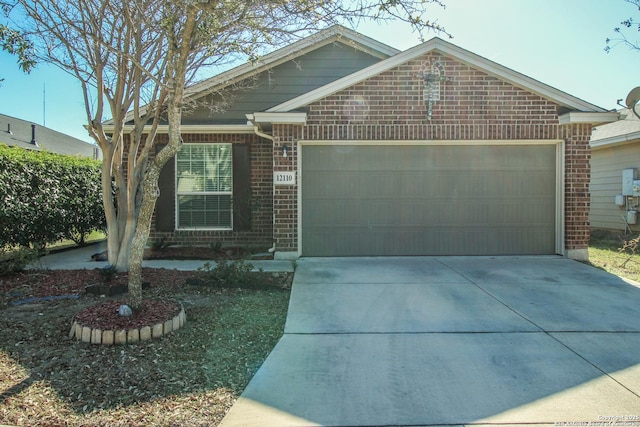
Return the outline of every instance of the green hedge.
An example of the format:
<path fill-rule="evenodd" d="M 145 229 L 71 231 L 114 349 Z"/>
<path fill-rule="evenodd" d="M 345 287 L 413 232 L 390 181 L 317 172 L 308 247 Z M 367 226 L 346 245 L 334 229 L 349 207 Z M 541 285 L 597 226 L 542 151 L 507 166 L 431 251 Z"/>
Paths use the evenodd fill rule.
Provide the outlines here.
<path fill-rule="evenodd" d="M 27 150 L 0 144 L 0 247 L 19 246 L 41 249 L 46 245 L 64 239 L 69 239 L 83 245 L 85 236 L 95 230 L 103 230 L 107 227 L 102 202 L 100 162 L 91 159 L 67 156 L 40 151 Z"/>

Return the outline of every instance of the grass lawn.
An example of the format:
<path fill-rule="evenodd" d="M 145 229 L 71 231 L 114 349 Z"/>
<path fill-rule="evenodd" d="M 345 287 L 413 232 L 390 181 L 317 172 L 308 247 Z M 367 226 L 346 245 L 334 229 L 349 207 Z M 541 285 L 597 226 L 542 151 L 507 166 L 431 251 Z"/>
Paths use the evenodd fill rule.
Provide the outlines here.
<path fill-rule="evenodd" d="M 630 251 L 620 252 L 619 249 L 623 247 L 624 242 L 638 237 L 638 233 L 627 235 L 621 233 L 602 231 L 597 230 L 592 233 L 589 249 L 589 258 L 592 265 L 612 273 L 635 281 L 640 283 L 640 247 L 635 255 L 632 255 Z"/>
<path fill-rule="evenodd" d="M 194 273 L 165 270 L 160 276 L 165 278 L 165 283 L 155 279 L 145 296 L 178 299 L 186 309 L 187 321 L 184 327 L 164 337 L 133 345 L 105 346 L 88 344 L 69 339 L 68 335 L 73 315 L 88 306 L 105 301 L 104 297 L 85 294 L 76 299 L 14 305 L 10 292 L 21 292 L 25 295 L 36 295 L 48 271 L 23 273 L 19 288 L 9 292 L 6 283 L 11 278 L 0 277 L 0 400 L 0 424 L 27 426 L 59 425 L 80 426 L 213 426 L 217 425 L 282 335 L 290 290 L 275 287 L 258 290 L 213 288 L 186 284 L 185 279 Z M 59 280 L 61 289 L 65 289 L 65 277 L 83 277 L 85 270 L 64 272 Z"/>
<path fill-rule="evenodd" d="M 89 244 L 105 240 L 106 238 L 106 233 L 99 231 L 93 231 L 85 237 L 85 244 Z M 49 245 L 45 248 L 50 251 L 55 250 L 63 249 L 65 248 L 78 246 L 73 241 L 69 240 L 63 240 Z"/>

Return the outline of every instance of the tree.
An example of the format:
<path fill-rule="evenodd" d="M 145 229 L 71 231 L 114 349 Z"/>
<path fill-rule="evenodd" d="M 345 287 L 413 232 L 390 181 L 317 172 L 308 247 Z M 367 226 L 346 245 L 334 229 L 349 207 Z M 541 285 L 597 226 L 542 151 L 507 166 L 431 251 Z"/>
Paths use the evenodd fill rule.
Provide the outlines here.
<path fill-rule="evenodd" d="M 619 35 L 613 39 L 607 38 L 604 50 L 608 53 L 617 45 L 621 43 L 634 50 L 640 50 L 640 42 L 636 39 L 629 38 L 626 33 L 628 29 L 634 29 L 638 32 L 640 32 L 640 23 L 634 21 L 633 17 L 630 17 L 621 22 L 619 27 L 614 28 L 614 32 Z M 640 12 L 640 0 L 625 0 L 625 2 L 634 6 Z"/>
<path fill-rule="evenodd" d="M 17 62 L 20 69 L 28 74 L 32 70 L 36 63 L 32 43 L 23 34 L 16 30 L 11 28 L 4 24 L 0 24 L 0 47 L 5 51 L 17 57 Z M 4 14 L 8 14 L 11 9 L 11 5 L 3 1 L 0 1 L 0 8 Z M 0 79 L 1 83 L 4 79 Z"/>
<path fill-rule="evenodd" d="M 438 24 L 424 19 L 427 5 L 432 4 L 444 7 L 440 0 L 413 1 L 389 0 L 337 0 L 321 1 L 299 0 L 232 0 L 222 1 L 200 0 L 16 0 L 21 6 L 19 13 L 28 17 L 23 29 L 33 40 L 38 59 L 54 64 L 73 75 L 81 82 L 87 115 L 88 130 L 103 152 L 102 186 L 107 224 L 108 262 L 120 271 L 129 271 L 129 303 L 135 311 L 141 304 L 141 270 L 143 253 L 149 234 L 152 215 L 158 195 L 158 177 L 163 165 L 177 153 L 181 145 L 180 127 L 185 101 L 185 88 L 204 67 L 215 67 L 242 58 L 254 60 L 269 47 L 281 45 L 293 39 L 336 23 L 355 25 L 362 19 L 384 20 L 399 19 L 408 23 L 421 35 L 427 29 L 445 32 Z M 151 157 L 159 124 L 163 119 L 168 123 L 168 145 Z M 107 113 L 114 130 L 105 133 L 104 123 Z M 111 195 L 112 178 L 116 187 L 115 202 Z"/>

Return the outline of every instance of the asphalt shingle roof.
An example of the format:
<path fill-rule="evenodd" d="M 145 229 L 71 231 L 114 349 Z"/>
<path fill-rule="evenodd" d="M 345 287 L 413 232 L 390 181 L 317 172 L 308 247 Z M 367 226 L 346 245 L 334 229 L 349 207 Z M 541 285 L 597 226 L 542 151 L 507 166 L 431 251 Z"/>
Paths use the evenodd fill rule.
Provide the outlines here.
<path fill-rule="evenodd" d="M 15 146 L 27 149 L 38 150 L 44 150 L 55 153 L 69 155 L 77 155 L 97 159 L 101 159 L 101 152 L 97 146 L 43 126 L 35 125 L 35 139 L 38 144 L 32 144 L 32 127 L 33 123 L 6 115 L 0 113 L 0 142 L 10 146 Z"/>

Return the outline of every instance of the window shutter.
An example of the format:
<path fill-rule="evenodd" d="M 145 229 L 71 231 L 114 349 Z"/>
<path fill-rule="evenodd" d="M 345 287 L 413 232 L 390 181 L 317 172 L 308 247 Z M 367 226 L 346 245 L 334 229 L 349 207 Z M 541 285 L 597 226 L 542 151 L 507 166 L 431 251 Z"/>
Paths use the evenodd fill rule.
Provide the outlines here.
<path fill-rule="evenodd" d="M 173 232 L 175 229 L 175 162 L 173 157 L 164 165 L 159 176 L 158 184 L 160 192 L 159 196 L 156 202 L 156 231 L 167 232 Z M 156 145 L 156 155 L 165 145 L 160 146 Z"/>
<path fill-rule="evenodd" d="M 241 144 L 234 144 L 233 147 L 233 209 L 234 231 L 246 231 L 251 230 L 251 198 L 250 167 L 250 145 Z"/>

